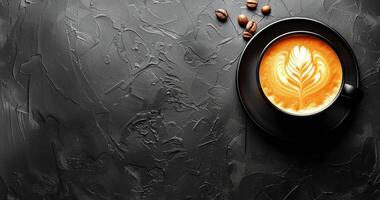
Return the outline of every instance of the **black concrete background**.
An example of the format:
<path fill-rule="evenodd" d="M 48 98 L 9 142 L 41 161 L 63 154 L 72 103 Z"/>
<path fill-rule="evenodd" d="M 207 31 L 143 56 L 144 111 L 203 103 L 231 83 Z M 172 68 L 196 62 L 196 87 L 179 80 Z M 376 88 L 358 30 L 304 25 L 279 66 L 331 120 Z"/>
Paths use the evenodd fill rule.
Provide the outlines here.
<path fill-rule="evenodd" d="M 376 0 L 271 0 L 272 14 L 263 18 L 260 12 L 247 10 L 242 0 L 0 0 L 0 199 L 16 200 L 55 199 L 101 200 L 160 199 L 217 199 L 306 200 L 380 199 L 379 136 L 380 132 L 380 2 Z M 236 16 L 242 12 L 258 22 L 258 29 L 281 18 L 292 16 L 305 16 L 325 22 L 341 33 L 354 49 L 360 68 L 361 86 L 364 96 L 334 142 L 322 141 L 308 150 L 289 144 L 279 144 L 265 136 L 246 116 L 238 100 L 235 88 L 235 72 L 239 57 L 246 43 L 241 36 L 243 29 L 238 26 Z M 226 8 L 232 17 L 225 23 L 219 23 L 213 14 L 216 8 Z M 259 8 L 268 1 L 259 0 Z"/>

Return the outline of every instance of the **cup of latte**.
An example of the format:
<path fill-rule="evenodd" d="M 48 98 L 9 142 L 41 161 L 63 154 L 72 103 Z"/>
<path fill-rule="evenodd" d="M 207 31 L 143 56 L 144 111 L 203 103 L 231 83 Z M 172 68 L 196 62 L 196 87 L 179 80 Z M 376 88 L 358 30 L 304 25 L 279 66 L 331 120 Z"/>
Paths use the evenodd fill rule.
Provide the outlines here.
<path fill-rule="evenodd" d="M 360 89 L 358 64 L 351 46 L 336 30 L 321 22 L 313 19 L 302 17 L 291 17 L 279 20 L 269 24 L 257 32 L 247 44 L 240 58 L 236 76 L 237 93 L 244 109 L 252 121 L 265 132 L 276 138 L 288 141 L 313 141 L 317 138 L 324 138 L 338 128 L 344 125 L 344 121 L 359 102 L 363 94 Z"/>
<path fill-rule="evenodd" d="M 301 33 L 288 33 L 278 37 L 268 44 L 262 54 L 258 69 L 259 85 L 264 95 L 275 108 L 287 114 L 295 116 L 310 116 L 321 112 L 333 104 L 344 88 L 350 87 L 344 87 L 343 72 L 341 61 L 333 47 L 326 40 L 319 36 L 313 34 Z"/>

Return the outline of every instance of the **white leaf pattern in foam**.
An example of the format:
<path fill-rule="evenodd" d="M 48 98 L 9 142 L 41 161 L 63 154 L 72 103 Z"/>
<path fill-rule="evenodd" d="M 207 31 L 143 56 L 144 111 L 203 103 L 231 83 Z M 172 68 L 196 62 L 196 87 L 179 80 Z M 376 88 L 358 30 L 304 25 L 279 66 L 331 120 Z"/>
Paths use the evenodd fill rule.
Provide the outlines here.
<path fill-rule="evenodd" d="M 305 97 L 310 94 L 314 92 L 325 85 L 328 78 L 328 72 L 325 60 L 316 52 L 311 53 L 310 50 L 303 46 L 294 46 L 290 52 L 283 52 L 278 56 L 274 67 L 275 76 L 276 80 L 280 83 L 281 88 L 280 89 L 287 94 L 299 97 L 300 101 Z"/>

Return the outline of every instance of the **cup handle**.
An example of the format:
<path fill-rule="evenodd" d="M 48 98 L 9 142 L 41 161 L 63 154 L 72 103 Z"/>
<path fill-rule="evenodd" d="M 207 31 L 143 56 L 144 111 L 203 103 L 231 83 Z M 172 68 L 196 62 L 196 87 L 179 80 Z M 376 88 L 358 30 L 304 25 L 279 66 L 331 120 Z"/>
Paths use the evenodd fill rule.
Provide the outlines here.
<path fill-rule="evenodd" d="M 342 89 L 341 96 L 345 98 L 347 100 L 352 101 L 356 101 L 360 99 L 362 95 L 362 93 L 360 89 L 353 86 L 349 84 L 344 84 L 343 88 Z"/>

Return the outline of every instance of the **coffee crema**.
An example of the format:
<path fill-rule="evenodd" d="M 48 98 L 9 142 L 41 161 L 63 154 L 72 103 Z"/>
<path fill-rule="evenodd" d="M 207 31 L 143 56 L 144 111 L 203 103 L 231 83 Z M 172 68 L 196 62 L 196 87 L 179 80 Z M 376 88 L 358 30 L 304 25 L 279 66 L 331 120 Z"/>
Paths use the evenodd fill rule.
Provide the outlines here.
<path fill-rule="evenodd" d="M 266 50 L 261 60 L 259 68 L 259 79 L 261 87 L 265 95 L 274 106 L 286 113 L 299 116 L 303 116 L 315 114 L 325 109 L 331 105 L 337 97 L 340 91 L 343 77 L 342 66 L 338 56 L 332 47 L 322 39 L 312 35 L 306 34 L 292 34 L 281 38 L 272 43 Z"/>

